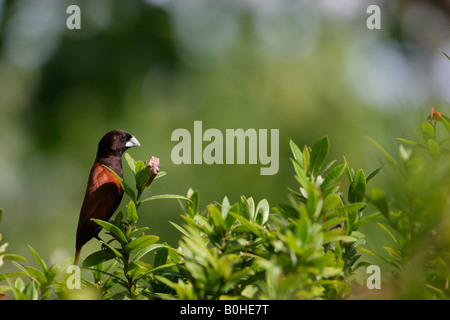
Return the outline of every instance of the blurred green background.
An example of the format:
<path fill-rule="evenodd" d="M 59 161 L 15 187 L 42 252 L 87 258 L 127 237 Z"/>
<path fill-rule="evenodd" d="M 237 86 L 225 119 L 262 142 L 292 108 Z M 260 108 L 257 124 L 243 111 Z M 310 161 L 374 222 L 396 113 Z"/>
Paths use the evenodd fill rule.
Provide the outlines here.
<path fill-rule="evenodd" d="M 327 134 L 331 143 L 331 158 L 341 162 L 344 155 L 352 167 L 369 173 L 383 164 L 382 156 L 367 140 L 368 135 L 396 155 L 398 146 L 395 137 L 418 138 L 418 125 L 429 115 L 430 107 L 448 114 L 450 97 L 450 64 L 438 49 L 450 52 L 450 5 L 448 1 L 410 1 L 316 0 L 312 1 L 256 0 L 193 0 L 189 1 L 155 0 L 139 1 L 111 0 L 79 1 L 45 0 L 0 0 L 0 205 L 5 211 L 0 229 L 12 252 L 29 257 L 28 243 L 46 260 L 54 262 L 73 255 L 76 227 L 89 171 L 94 160 L 99 139 L 110 129 L 124 129 L 136 136 L 142 146 L 128 151 L 136 160 L 147 160 L 153 155 L 161 159 L 161 169 L 168 174 L 152 184 L 152 194 L 173 193 L 185 195 L 189 188 L 199 189 L 202 207 L 226 196 L 234 203 L 242 195 L 259 200 L 266 197 L 272 206 L 287 202 L 287 187 L 296 187 L 290 162 L 289 138 L 301 146 L 312 143 Z M 272 176 L 260 176 L 260 165 L 173 165 L 170 155 L 176 143 L 171 141 L 171 133 L 179 127 L 192 131 L 194 120 L 203 120 L 203 129 L 280 129 L 279 172 Z M 158 200 L 142 205 L 139 223 L 150 227 L 150 233 L 176 247 L 180 234 L 167 221 L 181 222 L 181 207 L 176 200 Z M 381 9 L 381 30 L 370 30 L 366 27 L 367 7 L 376 3 Z M 81 30 L 68 30 L 66 9 L 72 3 L 81 8 Z M 84 257 L 100 245 L 92 240 L 83 250 Z M 387 184 L 382 171 L 373 184 Z M 131 178 L 129 171 L 125 171 L 125 178 Z"/>

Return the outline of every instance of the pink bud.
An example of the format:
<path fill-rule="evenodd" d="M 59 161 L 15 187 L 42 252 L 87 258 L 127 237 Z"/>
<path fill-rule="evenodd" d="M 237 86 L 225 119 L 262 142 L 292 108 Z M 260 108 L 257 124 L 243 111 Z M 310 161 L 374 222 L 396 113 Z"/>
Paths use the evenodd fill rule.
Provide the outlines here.
<path fill-rule="evenodd" d="M 155 178 L 159 171 L 160 159 L 153 156 L 152 156 L 149 161 L 147 168 L 149 168 L 150 172 L 150 176 L 146 183 L 145 187 L 148 188 L 152 182 Z"/>

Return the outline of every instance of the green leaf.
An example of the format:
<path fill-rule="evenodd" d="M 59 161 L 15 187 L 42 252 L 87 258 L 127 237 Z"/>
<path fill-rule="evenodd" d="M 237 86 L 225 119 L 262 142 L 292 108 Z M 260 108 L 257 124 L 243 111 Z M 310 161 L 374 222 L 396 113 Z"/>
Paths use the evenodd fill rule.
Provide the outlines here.
<path fill-rule="evenodd" d="M 425 283 L 425 287 L 426 287 L 440 300 L 448 300 L 448 296 L 442 290 L 431 285 L 427 283 Z M 448 59 L 448 56 L 447 57 Z"/>
<path fill-rule="evenodd" d="M 349 260 L 348 264 L 351 266 L 353 266 L 357 260 L 362 256 L 360 255 L 356 255 L 354 256 Z"/>
<path fill-rule="evenodd" d="M 347 220 L 347 217 L 335 217 L 337 218 L 333 218 L 329 220 L 328 220 L 322 224 L 322 230 L 324 230 L 328 228 L 336 225 L 339 224 L 344 221 Z"/>
<path fill-rule="evenodd" d="M 127 212 L 126 217 L 129 222 L 131 224 L 138 220 L 137 210 L 135 204 L 131 199 L 127 207 Z"/>
<path fill-rule="evenodd" d="M 59 274 L 61 270 L 60 266 L 59 266 L 55 264 L 51 265 L 46 275 L 45 275 L 49 283 L 52 283 L 54 278 Z"/>
<path fill-rule="evenodd" d="M 23 292 L 30 300 L 38 300 L 39 296 L 38 290 L 37 290 L 35 282 L 31 282 L 27 284 Z"/>
<path fill-rule="evenodd" d="M 296 178 L 300 185 L 303 187 L 307 186 L 309 183 L 309 181 L 307 179 L 306 174 L 304 170 L 298 163 L 291 159 L 294 169 L 296 173 Z"/>
<path fill-rule="evenodd" d="M 41 284 L 43 284 L 47 283 L 47 280 L 45 275 L 39 270 L 31 266 L 27 266 L 26 269 L 29 275 L 35 279 Z"/>
<path fill-rule="evenodd" d="M 386 200 L 385 193 L 382 189 L 377 188 L 373 188 L 370 192 L 370 202 L 374 204 L 381 212 L 383 215 L 388 216 L 389 212 L 389 209 L 388 204 Z"/>
<path fill-rule="evenodd" d="M 323 208 L 321 209 L 325 212 L 329 212 L 327 211 L 333 210 L 343 205 L 341 197 L 337 194 L 331 193 L 326 196 L 323 203 Z"/>
<path fill-rule="evenodd" d="M 190 235 L 188 231 L 182 227 L 177 224 L 173 222 L 169 221 L 170 225 L 171 224 L 184 235 L 188 237 L 190 237 Z"/>
<path fill-rule="evenodd" d="M 322 276 L 326 278 L 331 277 L 333 277 L 342 274 L 343 271 L 342 268 L 338 267 L 334 267 L 326 266 L 327 267 L 323 267 L 322 272 Z"/>
<path fill-rule="evenodd" d="M 395 263 L 391 260 L 373 252 L 374 251 L 369 250 L 365 248 L 356 248 L 357 251 L 364 252 L 369 254 L 386 262 L 392 265 L 400 270 L 401 270 L 401 267 Z"/>
<path fill-rule="evenodd" d="M 400 167 L 393 157 L 380 145 L 374 140 L 372 138 L 368 137 L 367 137 L 372 144 L 387 158 L 387 160 L 397 167 Z"/>
<path fill-rule="evenodd" d="M 181 284 L 177 284 L 171 281 L 167 278 L 162 276 L 156 275 L 155 276 L 156 279 L 164 284 L 170 288 L 174 289 L 179 287 L 180 285 Z"/>
<path fill-rule="evenodd" d="M 188 192 L 188 197 L 190 201 L 189 203 L 188 201 L 187 213 L 192 217 L 198 214 L 199 200 L 199 195 L 197 190 L 195 191 L 191 189 L 189 189 Z"/>
<path fill-rule="evenodd" d="M 130 239 L 132 237 L 138 236 L 139 234 L 143 233 L 150 228 L 146 227 L 136 228 L 135 227 L 130 230 L 129 234 L 127 234 L 127 238 Z"/>
<path fill-rule="evenodd" d="M 122 243 L 127 243 L 127 239 L 125 235 L 119 228 L 112 224 L 108 222 L 98 219 L 90 219 L 100 225 L 102 227 L 113 235 L 118 240 Z"/>
<path fill-rule="evenodd" d="M 326 244 L 334 241 L 338 241 L 353 242 L 357 241 L 358 239 L 355 238 L 355 237 L 343 235 L 328 235 L 329 231 L 324 233 L 323 244 Z"/>
<path fill-rule="evenodd" d="M 432 124 L 428 122 L 423 122 L 421 128 L 423 136 L 424 141 L 426 141 L 430 139 L 434 139 L 435 137 L 435 132 L 434 128 Z"/>
<path fill-rule="evenodd" d="M 228 211 L 228 212 L 227 216 L 225 220 L 225 225 L 226 223 L 227 228 L 229 228 L 234 225 L 234 224 L 236 220 L 234 216 L 230 214 L 230 212 L 239 213 L 239 203 L 234 203 L 230 208 Z"/>
<path fill-rule="evenodd" d="M 3 216 L 3 210 L 4 209 L 0 208 L 0 223 L 1 223 Z"/>
<path fill-rule="evenodd" d="M 361 267 L 366 267 L 366 268 L 374 263 L 367 261 L 361 261 L 359 262 L 353 267 L 353 271 L 355 271 Z"/>
<path fill-rule="evenodd" d="M 245 196 L 241 196 L 240 199 L 240 215 L 246 219 L 250 221 L 253 221 L 254 212 L 255 206 L 254 208 L 254 203 L 253 198 L 250 197 L 249 199 L 245 198 Z"/>
<path fill-rule="evenodd" d="M 109 244 L 101 240 L 100 242 L 105 246 L 111 250 L 114 253 L 116 257 L 120 258 L 124 263 L 128 263 L 127 262 L 124 257 L 121 251 L 120 249 L 120 251 L 117 249 L 113 247 Z"/>
<path fill-rule="evenodd" d="M 121 225 L 123 217 L 123 215 L 122 211 L 119 211 L 116 215 L 114 219 L 114 225 L 119 226 Z"/>
<path fill-rule="evenodd" d="M 373 214 L 362 219 L 357 222 L 353 227 L 355 229 L 357 229 L 366 224 L 373 221 L 380 219 L 383 215 L 381 212 L 376 212 L 378 213 Z"/>
<path fill-rule="evenodd" d="M 346 161 L 345 155 L 343 158 L 347 176 L 349 182 L 352 183 L 353 179 L 353 175 L 351 174 L 350 167 L 348 164 L 347 159 Z"/>
<path fill-rule="evenodd" d="M 222 216 L 222 213 L 220 212 L 218 208 L 211 204 L 207 208 L 208 212 L 211 217 L 213 221 L 214 226 L 216 227 L 219 232 L 225 230 L 226 230 L 226 226 L 225 221 Z"/>
<path fill-rule="evenodd" d="M 247 209 L 250 219 L 251 222 L 254 222 L 256 217 L 255 207 L 255 203 L 253 198 L 251 197 L 247 199 L 243 198 L 245 199 L 245 208 Z"/>
<path fill-rule="evenodd" d="M 269 218 L 270 209 L 268 201 L 266 199 L 262 199 L 257 205 L 255 213 L 256 217 L 255 221 L 256 221 L 261 225 L 262 225 L 266 224 Z"/>
<path fill-rule="evenodd" d="M 327 186 L 334 184 L 340 177 L 343 173 L 345 169 L 345 164 L 341 164 L 333 168 L 328 174 L 325 178 L 321 186 L 324 190 Z"/>
<path fill-rule="evenodd" d="M 288 241 L 284 241 L 288 244 L 292 243 L 293 247 L 297 247 L 299 244 L 303 247 L 307 246 L 307 245 L 310 240 L 310 231 L 312 231 L 310 228 L 310 224 L 308 220 L 306 219 L 299 219 L 294 223 L 295 227 L 295 237 L 291 237 L 291 233 L 287 233 L 288 238 L 285 239 Z M 322 240 L 321 238 L 318 239 Z"/>
<path fill-rule="evenodd" d="M 441 116 L 443 117 L 439 117 L 438 120 L 439 121 L 443 122 L 444 125 L 449 133 L 450 133 L 450 120 L 447 116 L 443 115 Z"/>
<path fill-rule="evenodd" d="M 291 140 L 289 142 L 291 151 L 294 157 L 295 161 L 297 161 L 303 168 L 303 154 L 298 146 Z"/>
<path fill-rule="evenodd" d="M 175 250 L 161 243 L 156 243 L 149 245 L 139 250 L 134 256 L 132 260 L 132 262 L 135 262 L 139 260 L 145 255 L 150 252 L 156 249 L 164 247 L 165 248 L 169 250 Z"/>
<path fill-rule="evenodd" d="M 335 254 L 338 258 L 342 258 L 342 250 L 339 240 L 337 243 L 336 241 L 335 248 Z"/>
<path fill-rule="evenodd" d="M 146 275 L 150 275 L 148 274 L 154 273 L 161 270 L 166 269 L 173 267 L 177 265 L 176 263 L 166 263 L 168 264 L 163 264 L 153 268 L 149 270 L 144 274 Z M 174 274 L 171 271 L 169 272 L 172 274 Z M 168 273 L 170 273 L 166 271 L 168 270 L 165 271 Z"/>
<path fill-rule="evenodd" d="M 383 167 L 379 167 L 370 174 L 369 175 L 366 179 L 366 184 L 373 178 L 374 178 Z"/>
<path fill-rule="evenodd" d="M 337 209 L 336 210 L 340 212 L 347 212 L 356 211 L 361 209 L 367 206 L 367 203 L 363 202 L 354 202 L 356 203 L 351 203 L 341 207 Z"/>
<path fill-rule="evenodd" d="M 331 161 L 325 165 L 324 165 L 322 169 L 321 174 L 324 175 L 326 171 L 327 171 L 335 164 L 337 160 L 333 160 Z"/>
<path fill-rule="evenodd" d="M 158 241 L 159 237 L 152 235 L 146 235 L 135 239 L 129 242 L 125 248 L 125 252 L 130 253 L 136 251 L 137 251 L 150 245 Z"/>
<path fill-rule="evenodd" d="M 135 160 L 134 166 L 135 164 L 136 174 L 137 175 L 142 171 L 146 169 L 146 166 L 144 162 L 140 160 L 136 161 Z"/>
<path fill-rule="evenodd" d="M 4 252 L 0 252 L 0 256 L 1 255 L 3 260 L 16 260 L 26 262 L 27 260 L 22 256 L 15 254 L 6 253 L 6 255 Z"/>
<path fill-rule="evenodd" d="M 222 202 L 221 207 L 221 211 L 222 217 L 225 221 L 226 219 L 229 211 L 231 207 L 230 203 L 227 197 L 225 196 Z"/>
<path fill-rule="evenodd" d="M 15 301 L 16 300 L 26 300 L 30 299 L 23 293 L 23 291 L 25 287 L 23 280 L 21 278 L 17 278 L 13 285 L 12 281 L 8 278 L 6 279 L 13 293 Z"/>
<path fill-rule="evenodd" d="M 131 170 L 134 174 L 135 176 L 136 174 L 135 162 L 134 159 L 127 153 L 125 153 L 124 156 L 127 163 Z"/>
<path fill-rule="evenodd" d="M 359 218 L 359 216 L 358 211 L 349 211 L 347 212 L 348 216 L 348 222 L 345 226 L 345 230 L 348 234 L 349 233 L 356 228 L 353 226 L 356 224 Z"/>
<path fill-rule="evenodd" d="M 393 240 L 396 244 L 397 242 L 397 240 L 393 234 L 382 224 L 381 223 L 377 223 L 379 227 L 385 231 Z"/>
<path fill-rule="evenodd" d="M 420 147 L 424 147 L 424 146 L 416 142 L 409 140 L 401 138 L 396 138 L 396 140 L 400 141 L 407 144 Z"/>
<path fill-rule="evenodd" d="M 245 231 L 245 229 L 253 233 L 257 236 L 259 236 L 261 232 L 260 231 L 259 226 L 255 224 L 252 224 L 246 217 L 241 215 L 234 212 L 230 212 L 231 216 L 232 215 L 241 223 Z"/>
<path fill-rule="evenodd" d="M 356 173 L 352 183 L 350 184 L 348 194 L 348 201 L 352 203 L 359 202 L 363 201 L 365 193 L 366 187 L 366 179 L 364 175 L 363 169 L 359 169 Z"/>
<path fill-rule="evenodd" d="M 284 217 L 284 218 L 289 219 L 289 218 L 296 219 L 300 216 L 299 215 L 298 211 L 291 206 L 283 204 L 280 204 L 278 208 L 273 209 Z"/>
<path fill-rule="evenodd" d="M 154 261 L 154 268 L 158 267 L 165 264 L 167 260 L 168 254 L 168 249 L 164 247 L 162 247 L 157 250 Z"/>
<path fill-rule="evenodd" d="M 440 147 L 438 143 L 434 140 L 432 139 L 428 139 L 426 142 L 428 150 L 431 155 L 439 155 L 440 153 Z"/>
<path fill-rule="evenodd" d="M 155 178 L 155 180 L 164 176 L 168 173 L 164 171 L 159 171 Z"/>
<path fill-rule="evenodd" d="M 161 194 L 163 195 L 159 195 L 151 196 L 145 199 L 139 201 L 140 203 L 153 200 L 162 199 L 180 199 L 190 201 L 192 200 L 188 198 L 180 195 L 172 194 Z"/>
<path fill-rule="evenodd" d="M 351 233 L 351 237 L 352 236 L 360 240 L 365 238 L 365 235 L 363 233 L 356 231 L 352 231 Z"/>
<path fill-rule="evenodd" d="M 125 192 L 133 201 L 136 201 L 136 195 L 132 188 L 120 177 L 111 169 L 108 167 L 104 165 L 103 166 L 105 167 L 117 178 Z"/>
<path fill-rule="evenodd" d="M 136 186 L 138 190 L 146 189 L 145 188 L 145 186 L 147 182 L 150 178 L 151 177 L 151 173 L 150 168 L 146 166 L 144 162 L 140 161 L 136 161 L 135 166 L 136 164 Z"/>
<path fill-rule="evenodd" d="M 394 248 L 390 247 L 382 246 L 382 248 L 386 250 L 391 256 L 393 258 L 397 259 L 401 257 L 399 252 Z"/>
<path fill-rule="evenodd" d="M 36 260 L 41 269 L 46 273 L 48 272 L 48 269 L 46 263 L 41 258 L 35 250 L 29 245 L 28 246 L 29 248 Z"/>
<path fill-rule="evenodd" d="M 88 268 L 99 264 L 112 259 L 116 257 L 116 255 L 112 250 L 108 249 L 102 249 L 102 250 L 95 252 L 91 254 L 84 260 L 82 264 L 82 268 Z"/>
<path fill-rule="evenodd" d="M 308 169 L 308 174 L 312 174 L 316 178 L 322 168 L 329 151 L 329 142 L 328 137 L 323 137 L 316 142 L 312 148 L 311 154 L 310 157 L 310 166 Z"/>
<path fill-rule="evenodd" d="M 302 167 L 305 174 L 309 171 L 310 161 L 310 148 L 306 146 L 304 146 L 303 151 L 303 162 L 302 160 L 303 165 Z"/>
<path fill-rule="evenodd" d="M 450 58 L 443 50 L 439 49 L 444 55 L 449 61 L 450 59 Z"/>
<path fill-rule="evenodd" d="M 26 276 L 29 274 L 26 271 L 25 273 L 26 269 L 24 272 L 13 272 L 0 274 L 0 281 L 2 281 L 14 278 Z"/>

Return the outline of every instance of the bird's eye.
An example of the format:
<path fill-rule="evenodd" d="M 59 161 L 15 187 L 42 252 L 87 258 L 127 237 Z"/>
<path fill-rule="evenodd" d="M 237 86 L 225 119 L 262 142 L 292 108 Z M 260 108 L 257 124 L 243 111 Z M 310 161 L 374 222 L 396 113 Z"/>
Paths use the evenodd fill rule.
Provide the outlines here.
<path fill-rule="evenodd" d="M 126 134 L 122 134 L 121 137 L 122 140 L 126 140 L 127 138 Z"/>

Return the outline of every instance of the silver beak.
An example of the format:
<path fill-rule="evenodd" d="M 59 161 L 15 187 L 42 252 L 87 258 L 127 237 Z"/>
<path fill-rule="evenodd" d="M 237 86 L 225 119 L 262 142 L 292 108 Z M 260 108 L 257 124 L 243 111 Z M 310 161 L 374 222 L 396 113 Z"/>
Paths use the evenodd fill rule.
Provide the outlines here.
<path fill-rule="evenodd" d="M 138 140 L 133 136 L 132 136 L 130 140 L 124 145 L 129 148 L 131 147 L 140 146 L 141 146 Z"/>

